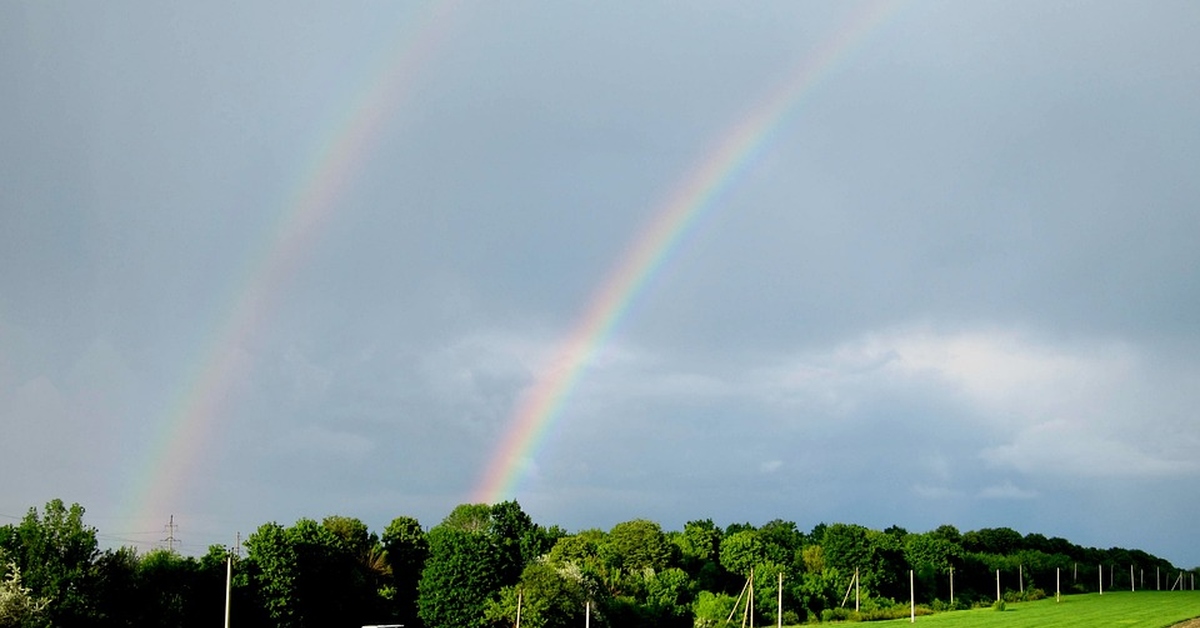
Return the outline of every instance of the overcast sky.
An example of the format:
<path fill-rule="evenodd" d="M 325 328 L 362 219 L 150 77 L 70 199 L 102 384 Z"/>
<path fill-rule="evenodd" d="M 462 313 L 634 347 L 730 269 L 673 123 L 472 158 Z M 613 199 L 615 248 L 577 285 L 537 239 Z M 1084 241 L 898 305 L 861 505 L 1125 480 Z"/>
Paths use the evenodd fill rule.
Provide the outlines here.
<path fill-rule="evenodd" d="M 594 296 L 678 186 L 737 128 L 824 50 L 838 53 L 663 260 L 587 367 L 510 494 L 539 522 L 579 530 L 646 516 L 676 530 L 689 520 L 847 522 L 924 531 L 948 522 L 963 530 L 1005 526 L 1094 546 L 1142 548 L 1186 567 L 1199 565 L 1200 452 L 1200 6 L 1193 2 L 905 2 L 886 7 L 839 2 L 683 3 L 215 3 L 5 2 L 0 11 L 0 515 L 14 518 L 54 497 L 83 504 L 108 544 L 156 545 L 171 514 L 186 550 L 198 553 L 267 522 L 340 514 L 360 517 L 377 531 L 402 514 L 432 525 L 474 493 L 523 396 L 545 376 Z M 866 14 L 879 23 L 849 37 L 847 27 Z"/>

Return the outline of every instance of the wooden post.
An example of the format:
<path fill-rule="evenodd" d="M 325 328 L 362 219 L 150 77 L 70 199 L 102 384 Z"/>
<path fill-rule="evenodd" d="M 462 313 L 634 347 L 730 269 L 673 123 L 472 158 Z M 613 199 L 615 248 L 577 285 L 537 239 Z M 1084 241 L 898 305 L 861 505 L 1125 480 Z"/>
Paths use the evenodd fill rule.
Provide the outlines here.
<path fill-rule="evenodd" d="M 585 605 L 585 628 L 590 628 L 590 600 L 588 600 Z"/>
<path fill-rule="evenodd" d="M 859 569 L 856 567 L 854 579 L 855 585 L 855 613 L 859 612 L 860 606 L 860 592 Z"/>
<path fill-rule="evenodd" d="M 750 576 L 750 587 L 748 592 L 747 615 L 749 628 L 753 628 L 754 595 L 754 569 L 751 567 Z"/>
<path fill-rule="evenodd" d="M 1023 596 L 1024 591 L 1023 582 L 1023 564 L 1019 564 L 1019 590 Z"/>
<path fill-rule="evenodd" d="M 950 605 L 953 609 L 954 601 L 954 569 L 952 565 L 950 568 Z"/>
<path fill-rule="evenodd" d="M 739 595 L 727 619 L 727 623 L 731 623 L 736 610 L 737 606 L 741 604 L 742 599 L 750 585 L 750 579 L 747 579 L 742 591 Z M 849 593 L 849 588 L 847 592 L 847 598 Z M 845 605 L 845 599 L 842 604 Z"/>
<path fill-rule="evenodd" d="M 915 588 L 914 571 L 910 569 L 910 623 L 915 623 Z"/>
<path fill-rule="evenodd" d="M 1061 580 L 1061 568 L 1056 567 L 1056 602 L 1061 602 L 1061 592 L 1060 594 L 1061 586 L 1060 582 Z"/>
<path fill-rule="evenodd" d="M 1136 591 L 1135 585 L 1134 572 L 1134 567 L 1132 563 L 1130 566 L 1131 589 L 1131 593 L 1132 592 Z"/>
<path fill-rule="evenodd" d="M 523 596 L 523 591 L 518 591 L 518 604 L 516 616 L 516 628 L 520 628 L 521 611 Z"/>
<path fill-rule="evenodd" d="M 778 575 L 778 591 L 777 614 L 777 628 L 782 628 L 782 586 L 783 574 L 781 570 Z"/>
<path fill-rule="evenodd" d="M 1098 565 L 1099 573 L 1099 594 L 1103 596 L 1103 575 L 1102 564 Z"/>
<path fill-rule="evenodd" d="M 231 587 L 232 569 L 232 552 L 227 557 L 227 569 L 226 590 L 226 594 L 224 614 L 224 628 L 230 628 Z"/>
<path fill-rule="evenodd" d="M 998 568 L 996 571 L 996 598 L 997 602 L 1001 601 L 1000 576 L 1000 571 Z"/>

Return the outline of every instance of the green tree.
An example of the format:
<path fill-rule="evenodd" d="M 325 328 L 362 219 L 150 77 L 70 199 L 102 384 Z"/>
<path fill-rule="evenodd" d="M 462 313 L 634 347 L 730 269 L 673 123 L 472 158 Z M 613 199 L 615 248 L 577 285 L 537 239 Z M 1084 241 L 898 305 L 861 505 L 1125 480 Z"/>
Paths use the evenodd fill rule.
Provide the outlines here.
<path fill-rule="evenodd" d="M 777 519 L 769 522 L 758 529 L 759 538 L 764 543 L 764 551 L 770 561 L 786 566 L 798 568 L 802 563 L 800 554 L 805 541 L 805 534 L 800 532 L 794 522 Z"/>
<path fill-rule="evenodd" d="M 736 600 L 734 596 L 723 593 L 701 590 L 693 603 L 692 608 L 695 628 L 715 628 L 726 625 L 726 621 L 734 607 Z"/>
<path fill-rule="evenodd" d="M 746 578 L 754 566 L 768 560 L 765 550 L 765 545 L 761 540 L 757 530 L 741 530 L 730 535 L 723 539 L 721 547 L 721 564 L 729 571 Z"/>
<path fill-rule="evenodd" d="M 516 501 L 505 501 L 492 506 L 489 513 L 488 534 L 494 546 L 497 563 L 496 567 L 502 582 L 506 585 L 515 584 L 520 578 L 524 565 L 550 549 L 552 543 L 544 539 L 539 528 L 521 508 Z"/>
<path fill-rule="evenodd" d="M 32 507 L 18 525 L 0 528 L 0 548 L 7 550 L 11 560 L 20 571 L 23 584 L 37 597 L 48 599 L 46 615 L 54 625 L 83 625 L 98 619 L 91 600 L 94 590 L 93 565 L 99 554 L 95 529 L 84 525 L 83 520 L 84 508 L 76 503 L 67 508 L 59 498 L 47 503 L 41 514 Z"/>
<path fill-rule="evenodd" d="M 653 626 L 688 626 L 692 625 L 691 605 L 695 598 L 695 591 L 692 581 L 681 568 L 671 567 L 661 571 L 652 573 L 648 572 L 644 573 L 645 583 L 645 615 L 651 619 Z"/>
<path fill-rule="evenodd" d="M 274 523 L 265 524 L 247 539 L 248 558 L 256 568 L 254 572 L 255 587 L 262 605 L 273 624 L 281 628 L 303 628 L 337 624 L 362 623 L 378 612 L 372 580 L 358 558 L 344 540 L 329 528 L 309 519 L 302 519 L 289 529 Z"/>
<path fill-rule="evenodd" d="M 1023 548 L 1024 540 L 1021 534 L 1010 528 L 1003 527 L 1001 528 L 986 528 L 969 532 L 963 535 L 962 545 L 965 550 L 973 552 L 1004 555 L 1013 553 Z"/>
<path fill-rule="evenodd" d="M 136 619 L 142 610 L 142 602 L 140 598 L 137 583 L 137 575 L 140 559 L 136 551 L 128 546 L 103 552 L 93 564 L 92 571 L 94 580 L 92 598 L 95 608 L 95 614 L 103 619 L 97 625 L 118 626 L 146 625 Z"/>
<path fill-rule="evenodd" d="M 722 535 L 722 531 L 709 519 L 686 522 L 682 532 L 672 535 L 671 539 L 679 549 L 681 565 L 695 583 L 698 590 L 720 591 L 723 572 L 719 563 Z"/>
<path fill-rule="evenodd" d="M 438 527 L 458 529 L 463 531 L 483 533 L 487 531 L 491 524 L 491 506 L 481 503 L 477 504 L 461 504 L 453 509 L 443 520 Z"/>
<path fill-rule="evenodd" d="M 517 584 L 525 566 L 538 556 L 550 550 L 554 543 L 556 533 L 538 527 L 514 500 L 490 506 L 483 504 L 464 504 L 457 507 L 427 535 L 429 552 L 418 588 L 418 614 L 429 628 L 478 625 L 482 621 L 489 601 L 500 594 L 500 588 Z"/>
<path fill-rule="evenodd" d="M 425 533 L 417 519 L 409 517 L 396 517 L 387 527 L 382 535 L 381 542 L 391 574 L 393 591 L 393 605 L 396 621 L 406 625 L 416 625 L 418 620 L 417 611 L 418 584 L 429 552 L 428 542 Z"/>
<path fill-rule="evenodd" d="M 869 529 L 861 525 L 836 523 L 825 528 L 822 544 L 826 565 L 836 570 L 848 578 L 858 570 L 860 584 L 867 592 L 886 597 L 898 598 L 908 590 L 906 581 L 902 590 L 899 585 L 901 572 L 907 570 L 903 557 L 903 550 L 899 540 L 895 535 Z"/>
<path fill-rule="evenodd" d="M 322 521 L 322 526 L 329 530 L 333 535 L 339 539 L 345 548 L 355 555 L 365 557 L 371 553 L 377 543 L 378 539 L 360 519 L 350 517 L 334 515 L 325 517 Z"/>
<path fill-rule="evenodd" d="M 673 554 L 673 546 L 668 540 L 659 524 L 645 519 L 638 519 L 617 524 L 609 531 L 605 544 L 602 548 L 602 554 L 610 565 L 617 567 L 626 573 L 633 573 L 648 569 L 659 571 L 666 568 L 670 564 Z"/>
<path fill-rule="evenodd" d="M 948 537 L 935 531 L 923 534 L 912 534 L 904 539 L 904 557 L 915 573 L 920 600 L 928 601 L 942 597 L 943 591 L 948 600 L 948 573 L 951 566 L 961 565 L 962 547 L 946 538 Z"/>
<path fill-rule="evenodd" d="M 558 539 L 546 557 L 550 562 L 560 568 L 568 566 L 579 572 L 584 579 L 594 585 L 590 590 L 593 597 L 601 591 L 607 596 L 615 594 L 620 588 L 620 570 L 607 564 L 601 554 L 601 549 L 606 543 L 606 532 L 591 528 L 572 535 L 568 535 Z"/>
<path fill-rule="evenodd" d="M 572 628 L 584 624 L 585 604 L 590 600 L 584 579 L 578 571 L 569 567 L 557 567 L 548 561 L 536 561 L 525 567 L 517 584 L 504 587 L 497 599 L 490 601 L 485 612 L 485 624 L 499 628 L 515 625 L 518 603 L 520 607 L 521 625 L 531 628 Z"/>
<path fill-rule="evenodd" d="M 462 628 L 479 626 L 490 599 L 502 586 L 493 544 L 484 532 L 461 528 L 454 525 L 438 525 L 428 532 L 429 552 L 418 587 L 418 615 L 427 628 Z"/>
<path fill-rule="evenodd" d="M 204 604 L 205 598 L 221 600 L 223 592 L 218 584 L 218 575 L 223 576 L 223 571 L 204 571 L 200 562 L 194 558 L 181 556 L 177 553 L 160 549 L 148 553 L 138 559 L 135 575 L 135 590 L 136 602 L 129 611 L 133 612 L 133 625 L 172 627 L 182 627 L 212 625 L 221 621 L 223 609 L 215 604 Z"/>

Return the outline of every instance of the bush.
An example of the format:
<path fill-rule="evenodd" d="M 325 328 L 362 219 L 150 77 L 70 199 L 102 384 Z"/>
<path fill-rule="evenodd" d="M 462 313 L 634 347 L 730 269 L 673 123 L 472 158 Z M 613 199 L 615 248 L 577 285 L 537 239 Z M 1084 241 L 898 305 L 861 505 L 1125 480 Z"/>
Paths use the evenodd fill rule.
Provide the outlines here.
<path fill-rule="evenodd" d="M 965 603 L 964 599 L 960 597 L 955 599 L 953 603 L 945 601 L 936 598 L 930 605 L 930 609 L 936 613 L 958 610 L 964 610 L 973 607 L 969 604 Z"/>
<path fill-rule="evenodd" d="M 1002 600 L 996 600 L 992 606 L 993 610 L 998 611 L 1006 611 L 1006 603 Z"/>
<path fill-rule="evenodd" d="M 1039 588 L 1030 588 L 1023 592 L 1013 591 L 1006 591 L 1003 596 L 1004 601 L 1010 603 L 1043 600 L 1046 596 L 1045 592 Z"/>
<path fill-rule="evenodd" d="M 821 623 L 840 621 L 857 622 L 890 620 L 908 618 L 913 611 L 908 604 L 893 604 L 892 605 L 854 611 L 841 607 L 830 609 L 824 609 L 821 613 Z M 918 605 L 915 609 L 915 615 L 922 616 L 931 614 L 935 611 L 924 605 Z"/>

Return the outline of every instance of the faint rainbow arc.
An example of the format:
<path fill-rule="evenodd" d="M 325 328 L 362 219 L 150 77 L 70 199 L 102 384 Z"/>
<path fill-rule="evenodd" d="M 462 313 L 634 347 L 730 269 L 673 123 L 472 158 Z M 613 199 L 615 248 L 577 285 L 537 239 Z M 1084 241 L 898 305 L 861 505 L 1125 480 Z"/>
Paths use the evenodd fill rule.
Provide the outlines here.
<path fill-rule="evenodd" d="M 154 434 L 145 459 L 124 495 L 127 504 L 122 508 L 139 520 L 160 517 L 180 504 L 173 496 L 201 464 L 200 460 L 223 421 L 220 417 L 226 398 L 233 393 L 243 358 L 243 347 L 263 327 L 286 279 L 293 274 L 336 209 L 336 203 L 370 154 L 384 124 L 391 119 L 417 73 L 446 36 L 454 2 L 433 2 L 416 26 L 400 37 L 376 72 L 346 108 L 349 113 L 330 126 L 302 174 L 267 231 L 267 244 L 248 260 L 240 281 L 233 282 L 227 301 L 231 304 L 208 338 L 189 375 L 183 378 L 182 390 L 166 411 L 167 418 Z"/>
<path fill-rule="evenodd" d="M 509 421 L 509 426 L 480 475 L 470 499 L 475 503 L 494 503 L 512 495 L 528 458 L 542 443 L 586 369 L 649 282 L 702 214 L 716 205 L 717 198 L 747 170 L 806 94 L 860 43 L 894 12 L 898 2 L 883 1 L 866 4 L 792 70 L 778 88 L 729 130 L 672 191 L 654 213 L 653 218 L 606 277 L 555 354 L 550 367 L 520 399 Z"/>

